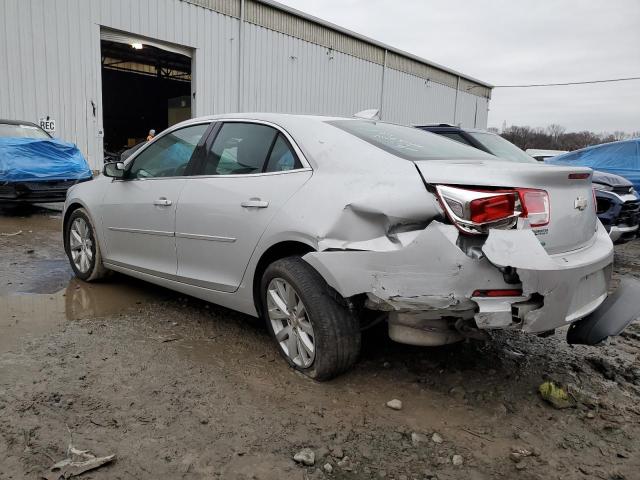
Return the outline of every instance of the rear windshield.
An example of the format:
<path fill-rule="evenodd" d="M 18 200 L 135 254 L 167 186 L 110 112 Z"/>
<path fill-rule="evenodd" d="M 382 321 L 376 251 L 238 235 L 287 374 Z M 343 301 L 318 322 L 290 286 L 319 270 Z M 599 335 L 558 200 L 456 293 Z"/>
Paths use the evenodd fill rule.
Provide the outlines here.
<path fill-rule="evenodd" d="M 455 141 L 415 128 L 377 121 L 359 120 L 335 120 L 327 122 L 385 151 L 404 159 L 413 161 L 426 160 L 455 159 L 470 159 L 499 160 L 494 157 L 475 148 L 463 145 Z"/>
<path fill-rule="evenodd" d="M 507 160 L 523 163 L 536 163 L 537 161 L 532 157 L 507 140 L 500 136 L 492 133 L 472 132 L 468 132 L 471 136 L 486 148 L 489 152 L 498 157 Z"/>
<path fill-rule="evenodd" d="M 21 125 L 0 123 L 0 137 L 13 137 L 22 138 L 47 139 L 51 137 L 46 132 L 34 125 Z"/>

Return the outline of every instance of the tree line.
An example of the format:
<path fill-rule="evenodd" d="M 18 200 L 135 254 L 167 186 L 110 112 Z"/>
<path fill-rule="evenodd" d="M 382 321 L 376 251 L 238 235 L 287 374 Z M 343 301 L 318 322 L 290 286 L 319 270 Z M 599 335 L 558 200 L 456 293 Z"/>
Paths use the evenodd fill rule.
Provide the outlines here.
<path fill-rule="evenodd" d="M 524 150 L 529 148 L 559 150 L 566 150 L 570 151 L 580 149 L 589 146 L 632 138 L 636 138 L 640 137 L 640 131 L 634 132 L 630 134 L 622 131 L 616 131 L 612 133 L 597 133 L 589 131 L 571 132 L 567 132 L 564 126 L 553 124 L 545 128 L 539 127 L 535 128 L 527 126 L 511 126 L 504 128 L 500 135 L 520 148 Z M 498 133 L 497 129 L 488 129 L 494 133 Z"/>

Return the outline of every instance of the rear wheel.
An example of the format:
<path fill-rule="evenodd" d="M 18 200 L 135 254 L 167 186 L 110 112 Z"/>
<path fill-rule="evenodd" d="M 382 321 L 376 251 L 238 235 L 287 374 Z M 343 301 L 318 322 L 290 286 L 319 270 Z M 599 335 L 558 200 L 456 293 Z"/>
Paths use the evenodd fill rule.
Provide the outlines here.
<path fill-rule="evenodd" d="M 72 268 L 76 276 L 82 280 L 90 282 L 102 278 L 107 274 L 108 270 L 103 266 L 100 248 L 96 238 L 93 226 L 86 211 L 81 207 L 71 213 L 65 227 L 65 243 L 67 254 Z"/>
<path fill-rule="evenodd" d="M 355 363 L 360 349 L 360 332 L 358 320 L 340 301 L 321 276 L 309 265 L 299 257 L 288 257 L 272 263 L 264 273 L 261 284 L 262 309 L 268 328 L 276 342 L 280 352 L 290 365 L 314 379 L 325 380 L 333 377 L 345 371 Z"/>

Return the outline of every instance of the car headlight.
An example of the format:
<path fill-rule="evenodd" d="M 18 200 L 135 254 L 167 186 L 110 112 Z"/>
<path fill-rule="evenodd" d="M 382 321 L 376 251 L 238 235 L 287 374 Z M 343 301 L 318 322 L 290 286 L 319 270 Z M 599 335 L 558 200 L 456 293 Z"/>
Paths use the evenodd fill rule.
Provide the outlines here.
<path fill-rule="evenodd" d="M 613 189 L 614 188 L 608 185 L 597 183 L 593 183 L 593 187 L 595 190 L 606 191 L 612 191 Z"/>

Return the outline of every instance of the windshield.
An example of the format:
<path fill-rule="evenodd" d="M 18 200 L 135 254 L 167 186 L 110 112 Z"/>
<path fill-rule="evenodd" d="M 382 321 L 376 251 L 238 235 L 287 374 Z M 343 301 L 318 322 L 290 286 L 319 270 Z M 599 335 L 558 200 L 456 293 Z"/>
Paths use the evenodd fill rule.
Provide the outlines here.
<path fill-rule="evenodd" d="M 445 159 L 468 159 L 499 160 L 492 156 L 479 150 L 419 129 L 376 121 L 358 120 L 335 120 L 328 123 L 349 133 L 389 153 L 410 161 Z"/>
<path fill-rule="evenodd" d="M 49 139 L 50 137 L 46 132 L 34 125 L 26 125 L 6 124 L 0 123 L 0 137 L 13 137 L 22 138 L 45 139 Z"/>
<path fill-rule="evenodd" d="M 516 146 L 498 135 L 490 133 L 474 132 L 468 132 L 472 137 L 486 148 L 492 154 L 503 159 L 523 163 L 538 163 L 535 159 L 527 154 Z"/>

